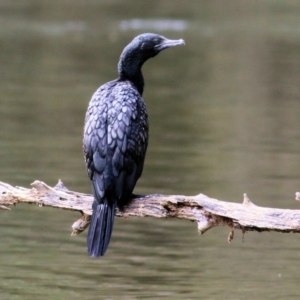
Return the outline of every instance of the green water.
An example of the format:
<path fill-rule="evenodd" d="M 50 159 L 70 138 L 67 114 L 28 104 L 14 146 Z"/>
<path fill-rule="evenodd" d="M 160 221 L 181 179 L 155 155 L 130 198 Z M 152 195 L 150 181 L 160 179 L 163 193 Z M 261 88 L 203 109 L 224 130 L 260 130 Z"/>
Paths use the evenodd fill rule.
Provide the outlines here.
<path fill-rule="evenodd" d="M 300 5 L 297 1 L 143 1 L 0 1 L 0 181 L 28 188 L 36 178 L 54 186 L 60 177 L 69 189 L 89 193 L 90 187 L 85 171 L 82 152 L 82 133 L 85 111 L 91 96 L 98 86 L 116 77 L 117 61 L 124 46 L 141 32 L 157 32 L 171 38 L 184 38 L 187 46 L 170 49 L 146 63 L 143 69 L 146 83 L 144 95 L 150 118 L 150 141 L 143 175 L 136 188 L 137 193 L 156 193 L 194 195 L 200 193 L 223 200 L 241 202 L 243 192 L 257 205 L 298 209 L 299 205 L 294 199 L 294 193 L 300 190 Z M 117 219 L 109 249 L 105 257 L 96 261 L 86 256 L 86 232 L 77 237 L 70 237 L 71 226 L 80 214 L 29 205 L 18 205 L 10 211 L 0 211 L 0 299 L 253 299 L 299 299 L 299 237 L 295 234 L 263 233 L 246 233 L 243 243 L 241 233 L 237 231 L 231 245 L 226 244 L 229 228 L 215 228 L 199 238 L 195 224 L 180 220 L 162 220 L 147 218 Z"/>

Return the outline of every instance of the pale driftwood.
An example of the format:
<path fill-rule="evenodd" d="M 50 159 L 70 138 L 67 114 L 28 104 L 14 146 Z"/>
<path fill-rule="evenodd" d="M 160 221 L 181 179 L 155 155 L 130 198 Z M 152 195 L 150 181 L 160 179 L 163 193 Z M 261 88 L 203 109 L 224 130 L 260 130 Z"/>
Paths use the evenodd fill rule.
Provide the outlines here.
<path fill-rule="evenodd" d="M 243 203 L 234 203 L 217 200 L 201 194 L 194 196 L 170 195 L 155 195 L 138 196 L 122 211 L 117 210 L 116 215 L 120 217 L 129 217 L 134 216 L 143 217 L 147 216 L 161 218 L 179 218 L 197 222 L 199 233 L 203 234 L 204 232 L 213 227 L 220 226 L 229 226 L 231 230 L 228 237 L 228 243 L 233 239 L 233 229 L 239 229 L 244 232 L 249 231 L 266 231 L 291 232 L 300 233 L 300 210 L 296 210 L 269 208 L 260 207 L 253 204 L 244 193 Z M 82 217 L 72 225 L 73 230 L 72 235 L 76 235 L 83 231 L 89 224 L 93 199 L 92 195 L 69 191 L 59 179 L 58 184 L 53 188 L 40 181 L 36 181 L 32 183 L 32 188 L 28 189 L 20 187 L 14 187 L 6 183 L 0 182 L 0 209 L 8 209 L 8 205 L 14 205 L 18 203 L 33 203 L 41 206 L 48 206 L 68 210 L 78 211 L 82 213 Z M 296 193 L 296 200 L 300 200 L 300 193 Z"/>

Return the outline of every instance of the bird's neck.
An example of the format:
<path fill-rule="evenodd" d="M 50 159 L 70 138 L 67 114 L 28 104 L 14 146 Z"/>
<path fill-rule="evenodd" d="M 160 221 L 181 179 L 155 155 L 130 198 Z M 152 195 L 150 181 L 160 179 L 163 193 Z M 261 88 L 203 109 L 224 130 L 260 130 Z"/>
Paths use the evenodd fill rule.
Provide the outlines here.
<path fill-rule="evenodd" d="M 143 75 L 141 70 L 143 63 L 144 62 L 137 61 L 135 57 L 129 56 L 131 57 L 122 56 L 122 54 L 118 65 L 118 69 L 120 80 L 128 80 L 132 82 L 137 89 L 140 94 L 141 95 L 142 95 L 144 87 L 144 80 Z"/>

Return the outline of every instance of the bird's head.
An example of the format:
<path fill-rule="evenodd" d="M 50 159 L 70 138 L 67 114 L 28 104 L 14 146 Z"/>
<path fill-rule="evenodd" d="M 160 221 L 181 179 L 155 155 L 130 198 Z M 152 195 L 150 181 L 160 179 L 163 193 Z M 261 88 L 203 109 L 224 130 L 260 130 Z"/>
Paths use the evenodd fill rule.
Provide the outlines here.
<path fill-rule="evenodd" d="M 139 86 L 139 90 L 142 94 L 143 86 L 143 79 L 141 71 L 141 68 L 144 62 L 150 58 L 155 56 L 161 51 L 165 49 L 179 45 L 183 45 L 185 43 L 183 39 L 176 40 L 172 40 L 168 39 L 163 36 L 157 34 L 149 33 L 144 33 L 134 38 L 124 49 L 120 57 L 118 67 L 118 71 L 121 79 L 129 79 L 135 82 Z"/>
<path fill-rule="evenodd" d="M 168 39 L 163 36 L 156 34 L 150 33 L 146 33 L 140 35 L 133 39 L 133 40 L 124 50 L 128 47 L 139 54 L 139 56 L 145 59 L 145 60 L 152 57 L 156 56 L 159 52 L 170 47 L 173 47 L 179 45 L 183 45 L 185 41 L 181 39 L 177 40 L 172 40 Z"/>
<path fill-rule="evenodd" d="M 157 34 L 149 33 L 146 33 L 139 35 L 132 40 L 124 49 L 120 57 L 119 66 L 119 72 L 125 64 L 127 68 L 132 67 L 135 65 L 141 67 L 144 62 L 150 58 L 155 56 L 161 51 L 165 49 L 179 45 L 183 45 L 185 43 L 183 39 L 176 40 L 172 40 L 168 39 L 163 36 Z"/>

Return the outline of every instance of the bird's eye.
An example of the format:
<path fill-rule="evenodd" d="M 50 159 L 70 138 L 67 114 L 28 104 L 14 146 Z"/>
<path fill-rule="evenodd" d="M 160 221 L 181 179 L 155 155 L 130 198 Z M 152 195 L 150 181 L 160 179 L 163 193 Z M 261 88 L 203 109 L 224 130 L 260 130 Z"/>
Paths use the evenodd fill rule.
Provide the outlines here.
<path fill-rule="evenodd" d="M 154 39 L 153 41 L 155 45 L 158 45 L 159 44 L 159 40 L 158 39 Z"/>

